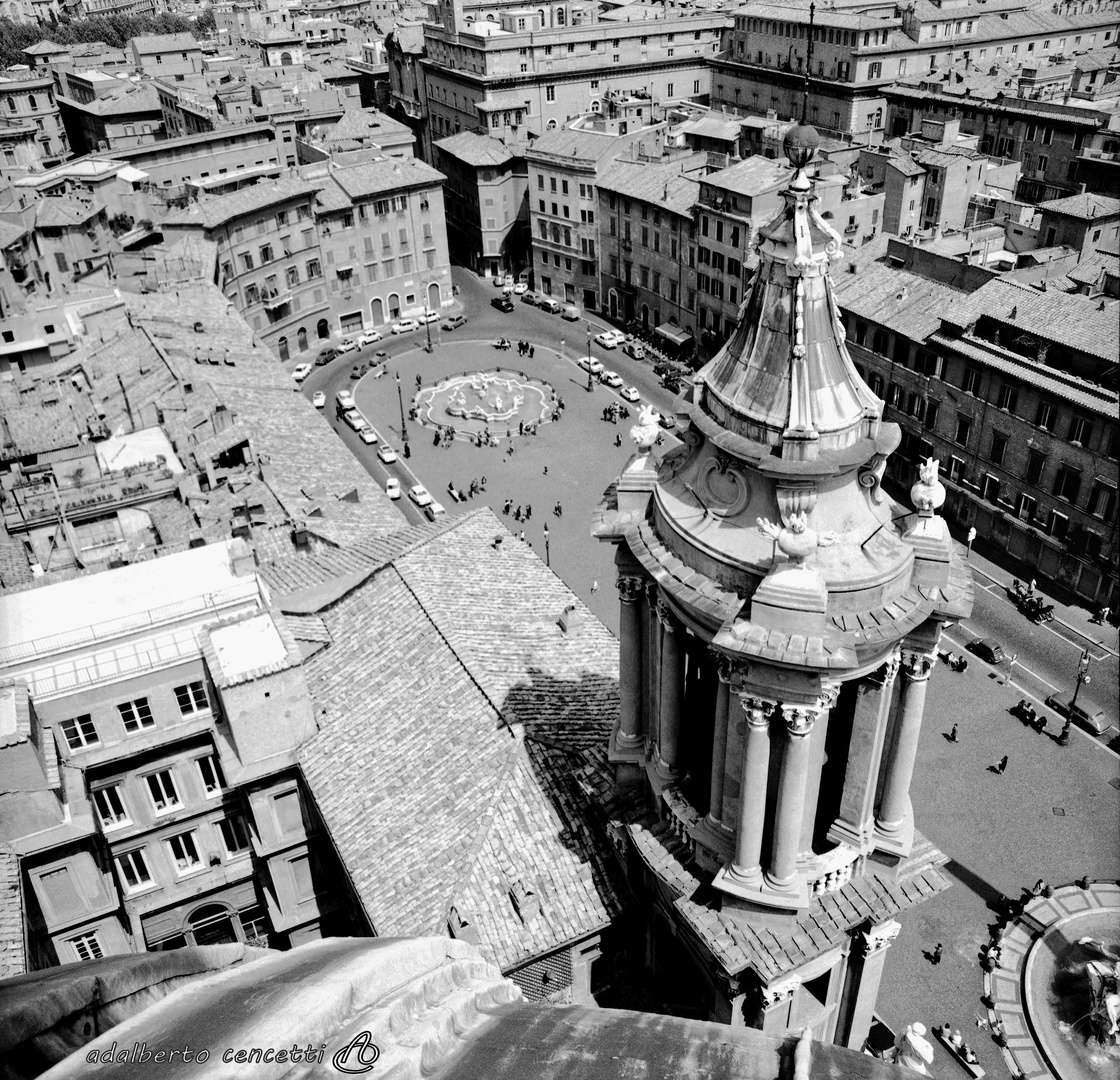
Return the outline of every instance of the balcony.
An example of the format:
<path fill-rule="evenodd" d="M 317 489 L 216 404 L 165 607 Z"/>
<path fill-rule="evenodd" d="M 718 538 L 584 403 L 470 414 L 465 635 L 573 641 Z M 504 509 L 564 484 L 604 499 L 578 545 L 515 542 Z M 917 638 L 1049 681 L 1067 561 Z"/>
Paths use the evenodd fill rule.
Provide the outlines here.
<path fill-rule="evenodd" d="M 261 301 L 266 310 L 272 311 L 289 304 L 292 298 L 292 289 L 286 289 L 282 291 L 272 292 L 262 290 L 261 297 Z"/>

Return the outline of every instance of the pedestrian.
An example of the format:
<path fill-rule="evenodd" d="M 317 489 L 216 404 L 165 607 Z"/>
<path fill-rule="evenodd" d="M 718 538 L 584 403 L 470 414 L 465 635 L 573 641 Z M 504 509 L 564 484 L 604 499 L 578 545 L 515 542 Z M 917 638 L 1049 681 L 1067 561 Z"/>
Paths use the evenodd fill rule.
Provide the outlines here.
<path fill-rule="evenodd" d="M 526 504 L 525 509 L 524 517 L 526 521 L 530 520 L 531 516 L 531 504 Z"/>
<path fill-rule="evenodd" d="M 948 741 L 955 743 L 959 741 L 958 736 L 958 724 L 954 724 L 948 736 Z"/>
<path fill-rule="evenodd" d="M 514 450 L 512 443 L 507 449 L 506 454 L 507 452 L 507 457 L 512 457 Z"/>
<path fill-rule="evenodd" d="M 565 407 L 565 403 L 563 397 L 559 395 L 558 402 L 558 406 L 562 411 Z"/>
<path fill-rule="evenodd" d="M 534 357 L 535 353 L 535 347 L 531 346 L 530 345 L 529 351 L 529 355 L 531 360 Z"/>
<path fill-rule="evenodd" d="M 591 593 L 593 594 L 597 592 L 599 588 L 598 580 L 593 580 L 591 588 Z"/>
<path fill-rule="evenodd" d="M 524 423 L 522 420 L 519 424 L 519 435 L 522 436 L 524 435 Z"/>
<path fill-rule="evenodd" d="M 485 491 L 487 484 L 487 476 L 483 475 L 480 482 L 479 486 L 481 491 Z"/>
<path fill-rule="evenodd" d="M 941 943 L 938 943 L 933 951 L 930 958 L 930 962 L 935 966 L 940 964 L 943 951 L 943 947 Z"/>
<path fill-rule="evenodd" d="M 1006 769 L 1009 760 L 1007 755 L 1004 755 L 994 767 L 994 771 L 999 775 L 1003 775 Z"/>
<path fill-rule="evenodd" d="M 620 433 L 617 433 L 615 439 L 615 444 L 616 448 L 620 448 L 622 445 L 622 438 Z"/>
<path fill-rule="evenodd" d="M 1036 579 L 1032 578 L 1029 583 L 1027 596 L 1033 596 L 1035 592 L 1036 586 Z"/>
<path fill-rule="evenodd" d="M 561 504 L 558 500 L 554 507 L 553 514 L 558 518 L 562 516 L 562 508 Z"/>
<path fill-rule="evenodd" d="M 508 499 L 504 502 L 503 508 L 503 512 L 505 515 L 509 515 L 511 511 L 512 504 L 512 500 Z"/>
<path fill-rule="evenodd" d="M 524 530 L 522 530 L 519 535 L 519 537 L 520 541 L 524 542 L 526 538 L 526 534 L 525 534 Z"/>
<path fill-rule="evenodd" d="M 543 475 L 547 476 L 548 474 L 548 467 L 549 466 L 545 465 L 543 471 Z"/>
<path fill-rule="evenodd" d="M 516 521 L 522 521 L 522 508 L 519 504 L 513 514 Z"/>
<path fill-rule="evenodd" d="M 422 379 L 420 374 L 417 374 L 415 379 L 416 383 L 416 386 L 418 390 L 422 387 Z"/>

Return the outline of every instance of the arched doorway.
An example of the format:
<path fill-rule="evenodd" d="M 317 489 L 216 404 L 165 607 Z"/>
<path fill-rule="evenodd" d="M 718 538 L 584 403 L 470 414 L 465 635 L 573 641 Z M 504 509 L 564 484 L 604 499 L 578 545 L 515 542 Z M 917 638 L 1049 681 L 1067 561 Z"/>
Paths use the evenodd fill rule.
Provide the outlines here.
<path fill-rule="evenodd" d="M 239 939 L 233 921 L 233 912 L 223 904 L 212 903 L 199 908 L 188 917 L 187 923 L 196 945 L 208 945 L 228 943 L 236 943 Z"/>
<path fill-rule="evenodd" d="M 286 336 L 283 336 L 278 339 L 277 345 L 278 345 L 279 358 L 284 361 L 289 359 L 289 351 L 288 340 Z"/>
<path fill-rule="evenodd" d="M 617 318 L 618 312 L 618 299 L 616 291 L 613 288 L 609 293 L 608 297 L 610 317 L 613 319 Z"/>
<path fill-rule="evenodd" d="M 292 56 L 290 52 L 284 51 L 280 55 L 281 66 L 292 66 Z"/>
<path fill-rule="evenodd" d="M 389 318 L 396 321 L 400 316 L 400 302 L 399 295 L 395 293 L 391 293 L 387 299 Z"/>
<path fill-rule="evenodd" d="M 660 317 L 660 313 L 659 309 L 655 309 L 653 313 L 653 323 L 654 327 L 659 326 L 661 321 Z"/>
<path fill-rule="evenodd" d="M 317 336 L 320 340 L 329 338 L 330 334 L 329 324 L 326 319 L 320 319 L 317 324 Z"/>
<path fill-rule="evenodd" d="M 297 345 L 298 351 L 303 352 L 307 350 L 308 346 L 308 339 L 307 332 L 305 327 L 300 327 L 297 332 Z"/>
<path fill-rule="evenodd" d="M 441 291 L 438 283 L 433 282 L 428 285 L 428 309 L 432 311 L 439 311 L 441 307 Z"/>
<path fill-rule="evenodd" d="M 371 302 L 371 310 L 372 322 L 374 326 L 384 325 L 385 320 L 385 314 L 383 301 L 379 298 L 374 298 Z"/>

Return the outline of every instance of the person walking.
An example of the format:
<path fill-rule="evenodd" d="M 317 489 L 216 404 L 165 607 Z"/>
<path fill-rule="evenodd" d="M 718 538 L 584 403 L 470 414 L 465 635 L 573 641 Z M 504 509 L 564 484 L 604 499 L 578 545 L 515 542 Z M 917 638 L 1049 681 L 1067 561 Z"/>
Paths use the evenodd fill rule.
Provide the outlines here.
<path fill-rule="evenodd" d="M 534 356 L 535 354 L 535 347 L 531 346 L 529 348 L 529 355 L 531 360 Z"/>
<path fill-rule="evenodd" d="M 939 965 L 941 961 L 943 952 L 943 947 L 942 943 L 938 943 L 930 956 L 930 962 L 935 966 Z"/>
<path fill-rule="evenodd" d="M 958 734 L 958 724 L 954 724 L 948 736 L 948 741 L 955 743 L 959 741 Z"/>
<path fill-rule="evenodd" d="M 561 503 L 557 501 L 554 507 L 553 514 L 558 518 L 562 516 L 562 508 Z"/>
<path fill-rule="evenodd" d="M 997 764 L 992 767 L 994 772 L 998 775 L 1003 775 L 1008 764 L 1008 756 L 1004 755 Z"/>
<path fill-rule="evenodd" d="M 622 438 L 620 433 L 617 433 L 615 439 L 615 444 L 616 448 L 621 448 L 622 444 Z"/>
<path fill-rule="evenodd" d="M 516 521 L 522 521 L 522 508 L 519 504 L 513 514 Z"/>
<path fill-rule="evenodd" d="M 503 508 L 503 512 L 505 515 L 509 515 L 511 511 L 512 504 L 512 500 L 508 499 L 504 502 Z"/>
<path fill-rule="evenodd" d="M 531 504 L 526 504 L 525 507 L 524 518 L 527 522 L 531 517 Z"/>
<path fill-rule="evenodd" d="M 548 465 L 545 465 L 543 469 L 543 475 L 547 476 L 548 474 Z"/>

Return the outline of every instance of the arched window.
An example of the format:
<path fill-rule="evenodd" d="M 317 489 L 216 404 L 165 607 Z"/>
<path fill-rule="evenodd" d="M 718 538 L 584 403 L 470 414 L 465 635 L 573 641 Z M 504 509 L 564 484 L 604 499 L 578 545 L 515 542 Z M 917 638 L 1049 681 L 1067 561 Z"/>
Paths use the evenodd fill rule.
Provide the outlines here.
<path fill-rule="evenodd" d="M 877 130 L 881 128 L 883 124 L 883 111 L 881 107 L 876 109 L 873 120 L 873 128 Z"/>
<path fill-rule="evenodd" d="M 390 319 L 395 320 L 400 317 L 400 302 L 399 295 L 395 293 L 391 293 L 387 299 Z"/>
<path fill-rule="evenodd" d="M 280 60 L 282 66 L 291 66 L 293 62 L 291 52 L 285 51 L 281 53 Z"/>
<path fill-rule="evenodd" d="M 600 99 L 593 99 L 590 105 L 591 111 L 595 113 L 600 113 L 602 108 Z"/>
<path fill-rule="evenodd" d="M 307 332 L 305 327 L 300 327 L 297 332 L 297 346 L 299 351 L 302 352 L 306 351 L 308 347 L 308 339 Z"/>
<path fill-rule="evenodd" d="M 28 100 L 29 108 L 33 111 L 37 109 L 37 101 L 35 95 L 29 95 Z"/>
<path fill-rule="evenodd" d="M 187 921 L 196 945 L 204 945 L 234 943 L 239 940 L 238 935 L 233 923 L 231 910 L 225 904 L 208 904 L 198 909 L 190 915 Z"/>
<path fill-rule="evenodd" d="M 554 224 L 551 226 L 552 240 L 555 244 L 560 242 L 560 230 L 558 225 Z"/>
<path fill-rule="evenodd" d="M 550 118 L 546 125 L 546 130 L 551 131 L 556 130 L 558 126 L 558 121 L 554 118 Z"/>
<path fill-rule="evenodd" d="M 555 16 L 555 22 L 557 26 L 564 26 L 566 22 L 566 16 L 565 9 L 561 7 L 556 9 Z"/>
<path fill-rule="evenodd" d="M 17 108 L 15 100 L 13 96 L 7 96 L 7 104 L 9 111 L 13 112 L 13 113 L 17 111 Z"/>
<path fill-rule="evenodd" d="M 278 339 L 277 345 L 278 345 L 279 358 L 283 361 L 289 359 L 289 351 L 288 340 L 286 336 L 283 336 Z"/>
<path fill-rule="evenodd" d="M 329 338 L 330 334 L 329 324 L 326 319 L 320 319 L 317 324 L 317 336 L 320 340 Z"/>
<path fill-rule="evenodd" d="M 428 294 L 427 305 L 429 310 L 438 312 L 441 308 L 441 293 L 439 283 L 433 282 L 428 285 Z"/>
<path fill-rule="evenodd" d="M 383 325 L 385 321 L 384 306 L 383 301 L 379 298 L 374 298 L 371 302 L 371 314 L 374 327 Z"/>
<path fill-rule="evenodd" d="M 537 14 L 540 21 L 539 25 L 542 29 L 548 26 L 548 22 L 547 24 L 545 13 L 543 9 L 539 9 Z"/>

